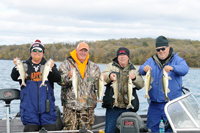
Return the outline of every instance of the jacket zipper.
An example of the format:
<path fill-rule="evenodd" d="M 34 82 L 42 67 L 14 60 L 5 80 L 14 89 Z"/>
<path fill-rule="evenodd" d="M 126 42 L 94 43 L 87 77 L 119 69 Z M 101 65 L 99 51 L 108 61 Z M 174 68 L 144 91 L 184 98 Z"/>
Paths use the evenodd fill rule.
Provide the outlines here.
<path fill-rule="evenodd" d="M 38 114 L 39 112 L 39 92 L 38 81 L 37 84 L 37 94 L 38 106 Z"/>

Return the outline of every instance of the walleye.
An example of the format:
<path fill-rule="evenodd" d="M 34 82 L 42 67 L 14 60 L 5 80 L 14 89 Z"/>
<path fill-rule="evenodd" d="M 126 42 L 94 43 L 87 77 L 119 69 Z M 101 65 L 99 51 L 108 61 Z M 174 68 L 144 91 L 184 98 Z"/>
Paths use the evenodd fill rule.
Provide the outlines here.
<path fill-rule="evenodd" d="M 165 100 L 168 101 L 166 100 L 170 101 L 170 100 L 167 95 L 167 93 L 171 92 L 170 91 L 168 87 L 169 81 L 170 79 L 171 81 L 171 77 L 169 77 L 167 73 L 163 68 L 163 88 L 162 88 L 165 95 Z"/>
<path fill-rule="evenodd" d="M 19 73 L 20 76 L 17 78 L 22 80 L 21 86 L 20 84 L 20 88 L 22 85 L 26 86 L 25 81 L 25 79 L 26 75 L 24 66 L 22 62 L 19 58 L 15 58 L 17 59 L 17 64 L 16 68 L 19 72 Z"/>
<path fill-rule="evenodd" d="M 128 93 L 127 91 L 128 95 L 128 105 L 126 109 L 132 108 L 133 110 L 134 108 L 131 103 L 132 100 L 136 98 L 132 95 L 133 87 L 132 80 L 129 75 L 128 84 Z"/>
<path fill-rule="evenodd" d="M 49 74 L 50 71 L 52 71 L 51 66 L 52 59 L 50 59 L 45 63 L 42 73 L 42 82 L 40 86 L 40 87 L 45 86 L 45 81 L 49 79 L 47 78 Z"/>
<path fill-rule="evenodd" d="M 148 92 L 149 92 L 149 90 L 153 87 L 150 85 L 151 81 L 151 69 L 149 69 L 146 74 L 145 77 L 145 86 L 144 87 L 146 91 L 144 98 L 146 98 L 150 99 Z"/>
<path fill-rule="evenodd" d="M 100 102 L 103 103 L 103 101 L 101 99 L 102 96 L 104 96 L 104 92 L 103 94 L 105 82 L 104 79 L 103 74 L 101 74 L 99 79 L 99 83 L 98 96 L 98 101 L 96 102 Z"/>
<path fill-rule="evenodd" d="M 70 80 L 72 81 L 72 85 L 75 96 L 75 99 L 79 98 L 78 97 L 78 75 L 76 73 L 76 69 L 74 68 L 72 68 L 73 73 L 71 79 Z"/>
<path fill-rule="evenodd" d="M 118 104 L 118 99 L 117 101 L 118 97 L 118 84 L 117 77 L 115 77 L 115 79 L 112 84 L 111 86 L 113 87 L 114 93 L 113 98 L 115 98 L 115 101 L 113 107 L 116 106 L 117 108 Z"/>

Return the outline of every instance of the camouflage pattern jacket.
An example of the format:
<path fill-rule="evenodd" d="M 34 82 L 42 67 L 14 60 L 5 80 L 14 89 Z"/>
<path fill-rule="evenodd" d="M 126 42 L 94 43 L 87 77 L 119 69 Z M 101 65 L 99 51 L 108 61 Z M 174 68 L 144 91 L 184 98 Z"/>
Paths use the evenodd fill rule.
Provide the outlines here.
<path fill-rule="evenodd" d="M 100 74 L 100 70 L 98 66 L 93 62 L 92 63 L 89 59 L 85 70 L 84 78 L 82 78 L 77 65 L 76 63 L 70 55 L 60 66 L 59 69 L 61 76 L 61 82 L 58 84 L 62 86 L 61 91 L 61 96 L 62 106 L 76 110 L 80 110 L 88 108 L 93 108 L 93 110 L 96 106 L 97 96 L 96 91 L 98 88 L 98 82 Z M 71 71 L 72 68 L 76 68 L 76 73 L 78 76 L 78 97 L 79 98 L 75 99 L 75 94 L 73 90 L 72 83 L 72 82 L 69 77 L 68 72 Z"/>
<path fill-rule="evenodd" d="M 136 93 L 136 89 L 138 90 L 142 88 L 144 85 L 144 81 L 139 73 L 139 69 L 133 66 L 131 62 L 129 60 L 129 62 L 125 68 L 122 68 L 118 62 L 116 57 L 115 59 L 114 57 L 113 61 L 106 66 L 102 73 L 106 75 L 106 77 L 105 82 L 108 84 L 112 84 L 112 82 L 109 77 L 111 73 L 115 73 L 117 75 L 118 85 L 118 93 L 119 91 L 118 98 L 118 107 L 121 108 L 126 108 L 128 104 L 128 98 L 127 94 L 128 86 L 128 78 L 129 72 L 133 73 L 136 77 L 136 79 L 132 80 L 133 86 L 133 95 L 135 98 L 136 99 L 132 100 L 132 104 L 134 107 L 136 112 L 139 108 L 139 100 Z M 103 103 L 103 107 L 110 107 L 105 104 L 107 103 Z M 107 92 L 107 89 L 110 89 L 110 86 L 107 86 L 106 90 Z M 106 97 L 106 95 L 104 99 L 108 99 Z"/>

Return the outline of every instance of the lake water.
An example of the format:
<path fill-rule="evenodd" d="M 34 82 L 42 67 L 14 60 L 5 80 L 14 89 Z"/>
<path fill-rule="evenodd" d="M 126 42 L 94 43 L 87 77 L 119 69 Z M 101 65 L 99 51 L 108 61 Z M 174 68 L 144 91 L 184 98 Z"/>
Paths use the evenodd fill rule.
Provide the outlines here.
<path fill-rule="evenodd" d="M 0 60 L 0 89 L 4 89 L 11 88 L 20 89 L 19 87 L 19 83 L 12 80 L 10 76 L 12 68 L 14 67 L 13 61 L 11 60 Z M 183 86 L 190 89 L 194 94 L 197 99 L 200 100 L 200 90 L 199 92 L 200 86 L 200 81 L 199 83 L 200 77 L 200 69 L 197 69 L 191 68 L 186 76 L 183 77 Z M 145 90 L 143 89 L 137 91 L 138 96 L 140 101 L 140 107 L 138 112 L 136 113 L 141 114 L 146 114 L 148 109 L 148 106 L 147 99 L 144 98 L 145 92 Z M 60 97 L 60 93 L 61 87 L 56 83 L 54 83 L 55 87 L 54 91 L 55 95 L 55 99 L 56 99 L 55 103 L 60 109 L 62 112 L 62 109 Z M 19 111 L 19 105 L 20 101 L 18 100 L 13 100 L 10 105 L 11 105 L 11 110 L 10 108 L 11 113 L 11 117 L 14 117 Z M 0 101 L 0 119 L 2 118 L 6 118 L 6 107 L 4 107 L 5 103 L 6 102 Z M 98 115 L 105 115 L 105 109 L 101 107 L 101 103 L 98 103 L 96 108 L 95 109 L 95 114 Z M 102 72 L 106 65 L 104 64 L 98 64 L 98 65 L 100 68 L 101 72 Z M 61 63 L 62 62 L 55 62 L 58 68 Z"/>

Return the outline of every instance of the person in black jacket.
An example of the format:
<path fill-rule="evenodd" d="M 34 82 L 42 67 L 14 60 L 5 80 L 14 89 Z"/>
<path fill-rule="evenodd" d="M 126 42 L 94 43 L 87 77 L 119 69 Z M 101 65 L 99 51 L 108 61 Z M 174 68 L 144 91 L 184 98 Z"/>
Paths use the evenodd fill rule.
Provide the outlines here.
<path fill-rule="evenodd" d="M 54 92 L 53 90 L 54 86 L 54 82 L 58 82 L 62 79 L 61 78 L 60 74 L 56 67 L 56 65 L 52 59 L 50 67 L 53 70 L 49 72 L 48 78 L 45 82 L 45 86 L 40 86 L 42 82 L 42 74 L 44 67 L 45 63 L 47 62 L 43 56 L 44 54 L 45 49 L 43 44 L 42 44 L 40 40 L 37 40 L 31 45 L 30 50 L 31 56 L 27 61 L 23 62 L 24 67 L 26 74 L 25 83 L 26 85 L 21 86 L 20 99 L 21 100 L 20 105 L 21 120 L 25 126 L 24 128 L 24 132 L 36 131 L 40 131 L 41 127 L 45 127 L 45 129 L 49 131 L 53 131 L 56 130 L 56 121 L 57 117 L 56 113 Z M 18 78 L 20 75 L 18 70 L 17 70 L 15 66 L 12 70 L 11 77 L 14 81 L 18 81 L 21 85 L 22 80 Z M 14 63 L 17 67 L 17 58 L 14 59 Z"/>

